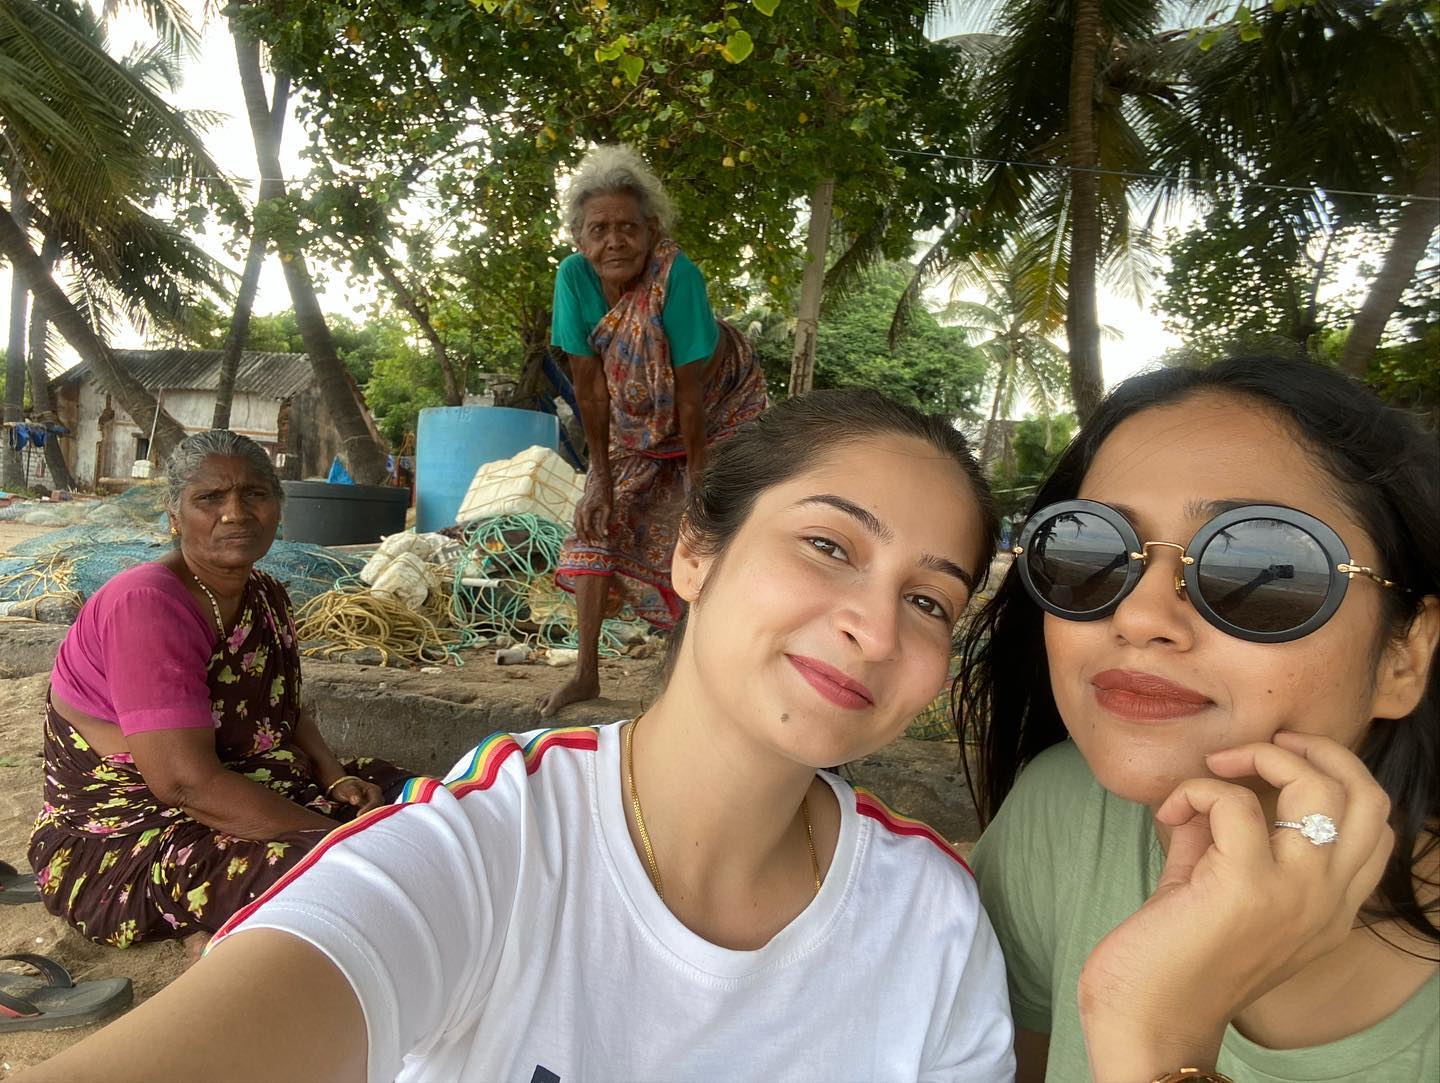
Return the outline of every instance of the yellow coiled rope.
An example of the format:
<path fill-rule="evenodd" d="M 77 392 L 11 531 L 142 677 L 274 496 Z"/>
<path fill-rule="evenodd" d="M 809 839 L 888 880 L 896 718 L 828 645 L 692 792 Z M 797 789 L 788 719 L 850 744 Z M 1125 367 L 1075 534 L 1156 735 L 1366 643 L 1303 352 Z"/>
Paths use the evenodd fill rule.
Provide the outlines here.
<path fill-rule="evenodd" d="M 447 593 L 433 591 L 420 611 L 413 610 L 387 593 L 377 593 L 362 585 L 341 585 L 308 601 L 296 613 L 297 631 L 301 641 L 325 641 L 302 651 L 306 655 L 327 658 L 369 648 L 379 651 L 387 665 L 392 657 L 416 664 L 446 661 L 462 644 L 462 632 L 449 626 Z"/>

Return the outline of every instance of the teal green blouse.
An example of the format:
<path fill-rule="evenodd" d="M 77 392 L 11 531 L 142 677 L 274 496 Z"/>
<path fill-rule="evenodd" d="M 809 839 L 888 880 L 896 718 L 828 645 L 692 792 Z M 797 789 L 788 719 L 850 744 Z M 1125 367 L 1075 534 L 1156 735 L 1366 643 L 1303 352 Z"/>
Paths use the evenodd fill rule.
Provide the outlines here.
<path fill-rule="evenodd" d="M 709 303 L 703 276 L 697 266 L 682 253 L 677 254 L 672 265 L 666 289 L 662 323 L 670 345 L 672 365 L 676 367 L 708 359 L 714 352 L 718 342 L 719 330 Z M 593 353 L 588 337 L 609 310 L 599 277 L 587 259 L 579 252 L 564 259 L 557 272 L 552 313 L 552 344 L 572 355 L 584 357 Z"/>

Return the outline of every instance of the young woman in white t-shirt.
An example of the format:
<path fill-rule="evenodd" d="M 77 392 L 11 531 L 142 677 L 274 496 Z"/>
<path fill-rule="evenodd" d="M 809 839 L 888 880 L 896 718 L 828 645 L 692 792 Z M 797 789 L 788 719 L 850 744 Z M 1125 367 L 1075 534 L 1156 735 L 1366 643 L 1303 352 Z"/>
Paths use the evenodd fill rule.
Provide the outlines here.
<path fill-rule="evenodd" d="M 1014 1069 L 1003 963 L 968 869 L 940 838 L 820 769 L 864 757 L 894 739 L 946 683 L 956 622 L 987 570 L 998 523 L 987 489 L 954 426 L 869 392 L 831 390 L 783 402 L 717 449 L 687 510 L 671 573 L 690 610 L 673 640 L 665 688 L 640 719 L 612 726 L 493 736 L 458 764 L 444 786 L 432 781 L 327 840 L 305 864 L 220 932 L 207 958 L 138 1010 L 38 1069 L 35 1080 L 510 1079 L 539 1083 L 650 1079 L 1009 1080 Z"/>

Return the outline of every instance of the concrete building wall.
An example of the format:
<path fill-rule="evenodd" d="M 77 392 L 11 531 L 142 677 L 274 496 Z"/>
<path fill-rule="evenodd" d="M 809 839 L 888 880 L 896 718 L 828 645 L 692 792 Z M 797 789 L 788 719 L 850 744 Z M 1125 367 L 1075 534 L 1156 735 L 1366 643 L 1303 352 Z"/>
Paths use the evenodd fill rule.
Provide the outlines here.
<path fill-rule="evenodd" d="M 71 425 L 74 435 L 67 443 L 74 457 L 67 456 L 78 485 L 95 486 L 101 478 L 129 478 L 140 446 L 138 438 L 149 438 L 149 430 L 140 428 L 114 407 L 108 395 L 97 387 L 88 383 L 81 386 Z M 252 438 L 273 453 L 275 449 L 280 403 L 237 391 L 232 404 L 231 429 Z M 189 432 L 205 431 L 210 427 L 214 406 L 214 391 L 165 391 L 162 405 Z"/>

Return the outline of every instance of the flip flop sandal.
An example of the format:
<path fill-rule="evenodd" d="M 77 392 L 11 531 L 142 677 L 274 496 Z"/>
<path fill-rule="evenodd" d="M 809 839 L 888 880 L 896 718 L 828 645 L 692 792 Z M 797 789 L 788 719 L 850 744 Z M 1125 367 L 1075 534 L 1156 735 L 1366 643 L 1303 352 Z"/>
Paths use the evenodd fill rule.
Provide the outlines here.
<path fill-rule="evenodd" d="M 14 1031 L 71 1029 L 102 1021 L 130 1006 L 133 1001 L 133 987 L 130 978 L 115 978 L 75 983 L 66 969 L 54 960 L 39 954 L 0 955 L 0 961 L 10 960 L 23 963 L 37 971 L 41 978 L 0 971 L 0 1034 Z"/>
<path fill-rule="evenodd" d="M 7 863 L 0 861 L 0 904 L 19 904 L 37 902 L 41 901 L 41 893 L 32 873 L 22 873 Z"/>

